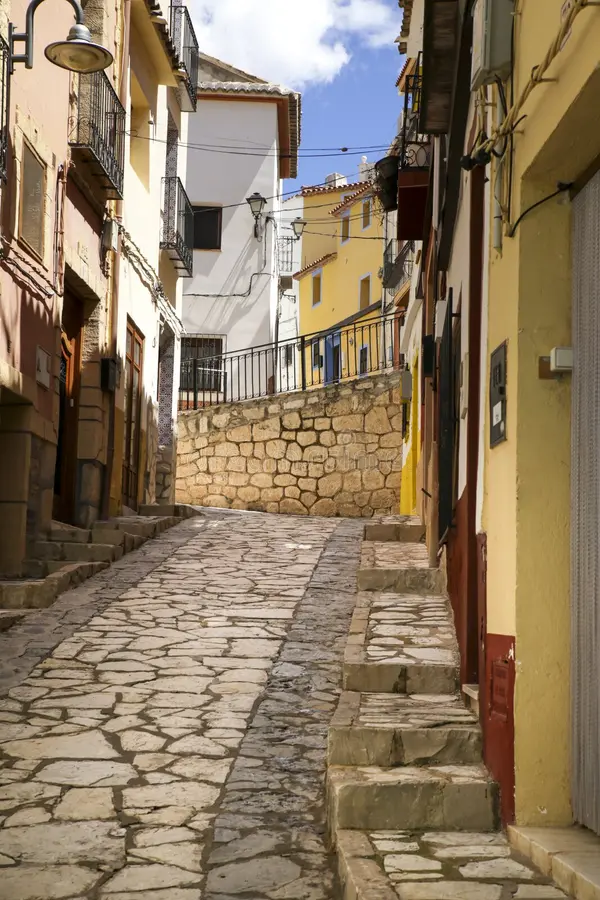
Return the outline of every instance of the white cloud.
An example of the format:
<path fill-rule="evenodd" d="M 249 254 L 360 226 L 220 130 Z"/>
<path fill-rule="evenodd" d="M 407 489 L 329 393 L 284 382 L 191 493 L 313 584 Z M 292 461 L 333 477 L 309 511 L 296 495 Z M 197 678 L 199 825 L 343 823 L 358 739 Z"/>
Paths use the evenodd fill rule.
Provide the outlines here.
<path fill-rule="evenodd" d="M 390 45 L 400 28 L 400 15 L 396 0 L 191 0 L 191 10 L 201 50 L 258 76 L 299 89 L 309 84 L 329 83 L 350 60 L 349 42 L 352 38 L 368 46 Z"/>

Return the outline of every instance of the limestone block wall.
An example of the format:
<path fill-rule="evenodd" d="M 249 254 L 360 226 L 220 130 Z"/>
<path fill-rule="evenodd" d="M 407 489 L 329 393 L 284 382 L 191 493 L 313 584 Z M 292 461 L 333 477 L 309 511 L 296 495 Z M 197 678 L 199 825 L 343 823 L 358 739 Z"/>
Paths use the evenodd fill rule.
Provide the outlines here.
<path fill-rule="evenodd" d="M 361 379 L 354 383 L 183 412 L 179 415 L 176 484 L 176 502 L 207 506 L 304 515 L 366 517 L 376 515 L 398 513 L 400 500 L 402 425 L 400 375 L 395 373 Z"/>

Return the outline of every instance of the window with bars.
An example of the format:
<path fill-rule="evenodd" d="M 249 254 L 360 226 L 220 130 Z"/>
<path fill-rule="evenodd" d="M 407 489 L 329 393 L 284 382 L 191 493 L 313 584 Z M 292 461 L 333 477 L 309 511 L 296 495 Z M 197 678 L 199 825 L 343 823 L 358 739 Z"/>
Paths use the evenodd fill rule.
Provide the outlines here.
<path fill-rule="evenodd" d="M 220 390 L 220 385 L 224 345 L 224 338 L 219 336 L 199 336 L 195 337 L 182 337 L 181 342 L 181 364 L 180 391 L 206 391 L 215 392 Z"/>

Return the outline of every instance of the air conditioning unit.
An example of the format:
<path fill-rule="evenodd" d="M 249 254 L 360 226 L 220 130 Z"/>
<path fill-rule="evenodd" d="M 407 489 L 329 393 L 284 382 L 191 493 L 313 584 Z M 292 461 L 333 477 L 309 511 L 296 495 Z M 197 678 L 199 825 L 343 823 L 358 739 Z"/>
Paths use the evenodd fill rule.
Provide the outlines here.
<path fill-rule="evenodd" d="M 505 81 L 511 73 L 511 50 L 514 8 L 514 0 L 477 0 L 474 10 L 471 90 L 475 91 L 484 85 L 492 83 L 498 78 Z"/>

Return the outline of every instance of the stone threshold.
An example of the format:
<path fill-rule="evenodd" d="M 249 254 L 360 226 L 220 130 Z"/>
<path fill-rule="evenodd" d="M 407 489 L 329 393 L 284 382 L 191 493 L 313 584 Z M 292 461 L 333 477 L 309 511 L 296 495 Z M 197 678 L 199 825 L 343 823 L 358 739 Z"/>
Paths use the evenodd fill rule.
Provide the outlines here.
<path fill-rule="evenodd" d="M 549 878 L 530 864 L 527 859 L 511 849 L 504 834 L 449 832 L 345 831 L 338 832 L 338 867 L 342 890 L 342 900 L 510 900 L 565 900 L 565 894 L 550 882 Z"/>
<path fill-rule="evenodd" d="M 600 900 L 600 838 L 585 828 L 576 826 L 565 828 L 546 828 L 509 826 L 508 831 L 509 840 L 514 848 L 528 858 L 546 875 L 551 878 L 566 892 L 578 900 Z"/>
<path fill-rule="evenodd" d="M 440 593 L 444 588 L 444 578 L 441 569 L 430 567 L 427 548 L 424 543 L 383 540 L 365 540 L 362 545 L 361 558 L 357 581 L 359 591 L 374 591 L 409 592 L 421 594 Z"/>

